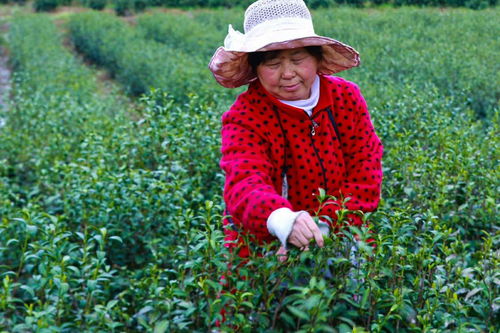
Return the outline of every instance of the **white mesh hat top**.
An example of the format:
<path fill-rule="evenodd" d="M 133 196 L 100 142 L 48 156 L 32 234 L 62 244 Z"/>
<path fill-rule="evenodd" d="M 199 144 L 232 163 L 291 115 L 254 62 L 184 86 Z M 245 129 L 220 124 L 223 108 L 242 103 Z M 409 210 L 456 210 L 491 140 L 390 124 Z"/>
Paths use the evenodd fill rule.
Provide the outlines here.
<path fill-rule="evenodd" d="M 248 53 L 255 52 L 286 49 L 309 46 L 322 46 L 323 58 L 319 65 L 319 74 L 333 74 L 359 65 L 359 54 L 351 47 L 333 39 L 315 34 L 310 13 L 303 0 L 259 0 L 249 6 L 245 12 L 244 23 L 244 34 L 233 29 L 232 25 L 229 25 L 228 34 L 224 41 L 224 46 L 217 49 L 210 62 L 209 67 L 218 83 L 225 87 L 232 88 L 246 84 L 257 78 L 248 62 Z"/>
<path fill-rule="evenodd" d="M 249 6 L 245 13 L 244 28 L 245 33 L 248 33 L 254 27 L 262 23 L 280 18 L 301 18 L 305 20 L 311 20 L 311 14 L 302 0 L 289 1 L 277 0 L 265 0 L 263 1 L 258 1 Z"/>

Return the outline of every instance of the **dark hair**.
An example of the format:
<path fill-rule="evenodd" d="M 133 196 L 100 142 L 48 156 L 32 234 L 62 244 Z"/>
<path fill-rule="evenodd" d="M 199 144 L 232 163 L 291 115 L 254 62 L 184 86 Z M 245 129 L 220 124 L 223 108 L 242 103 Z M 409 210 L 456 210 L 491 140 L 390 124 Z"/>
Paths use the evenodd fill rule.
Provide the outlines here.
<path fill-rule="evenodd" d="M 278 56 L 278 54 L 283 50 L 275 50 L 273 51 L 253 52 L 248 54 L 248 61 L 250 65 L 254 72 L 256 72 L 257 67 L 263 62 L 274 58 Z M 322 60 L 322 46 L 306 46 L 305 48 L 309 54 L 316 58 L 318 62 Z"/>

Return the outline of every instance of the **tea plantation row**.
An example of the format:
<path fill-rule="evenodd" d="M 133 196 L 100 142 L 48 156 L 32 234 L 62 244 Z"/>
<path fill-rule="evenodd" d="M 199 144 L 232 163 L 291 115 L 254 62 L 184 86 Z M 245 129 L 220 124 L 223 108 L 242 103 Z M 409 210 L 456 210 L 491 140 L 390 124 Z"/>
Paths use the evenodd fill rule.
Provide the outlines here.
<path fill-rule="evenodd" d="M 317 31 L 343 40 L 361 51 L 364 66 L 343 75 L 359 84 L 368 101 L 378 134 L 385 144 L 383 198 L 379 211 L 369 216 L 379 245 L 374 250 L 364 244 L 365 230 L 345 229 L 345 238 L 333 235 L 326 248 L 293 254 L 287 264 L 279 264 L 274 256 L 254 257 L 244 264 L 222 247 L 221 206 L 222 173 L 218 170 L 220 117 L 237 92 L 218 88 L 205 67 L 212 52 L 222 41 L 227 23 L 241 22 L 240 11 L 192 11 L 189 16 L 165 14 L 139 16 L 136 27 L 130 27 L 112 15 L 92 13 L 74 14 L 67 24 L 69 40 L 88 60 L 107 69 L 129 93 L 139 94 L 157 89 L 131 104 L 117 91 L 96 81 L 95 75 L 62 45 L 62 37 L 48 16 L 34 15 L 16 17 L 11 23 L 8 44 L 15 72 L 12 103 L 5 114 L 6 125 L 0 129 L 0 280 L 0 328 L 10 331 L 206 331 L 214 328 L 223 307 L 227 312 L 221 330 L 282 331 L 406 331 L 494 331 L 499 323 L 500 295 L 498 208 L 499 151 L 498 63 L 481 61 L 494 58 L 500 47 L 495 35 L 497 10 L 478 12 L 462 10 L 444 11 L 405 9 L 368 12 L 346 9 L 313 12 Z M 235 288 L 234 293 L 222 292 L 221 275 Z M 237 274 L 228 274 L 228 263 L 240 267 Z M 361 241 L 353 241 L 353 232 L 361 235 Z M 358 253 L 351 252 L 356 242 Z"/>
<path fill-rule="evenodd" d="M 182 7 L 186 8 L 201 7 L 207 7 L 211 8 L 222 7 L 236 7 L 247 8 L 254 0 L 81 0 L 77 1 L 67 0 L 34 0 L 33 6 L 36 11 L 54 11 L 58 6 L 71 5 L 83 5 L 96 10 L 102 10 L 107 7 L 113 7 L 118 15 L 128 15 L 134 12 L 139 12 L 148 7 L 158 6 L 169 7 Z M 473 9 L 483 9 L 497 5 L 498 0 L 373 0 L 369 1 L 363 0 L 304 0 L 308 7 L 313 9 L 340 6 L 338 5 L 359 7 L 384 5 L 399 6 L 409 5 L 418 6 L 462 6 Z M 26 0 L 3 0 L 2 3 L 26 4 Z"/>

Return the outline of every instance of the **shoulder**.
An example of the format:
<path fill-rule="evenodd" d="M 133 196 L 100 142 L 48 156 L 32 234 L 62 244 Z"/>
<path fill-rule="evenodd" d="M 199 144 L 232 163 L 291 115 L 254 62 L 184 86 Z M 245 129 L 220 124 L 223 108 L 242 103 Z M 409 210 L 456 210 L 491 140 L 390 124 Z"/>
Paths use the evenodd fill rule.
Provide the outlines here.
<path fill-rule="evenodd" d="M 231 123 L 235 123 L 239 124 L 255 122 L 261 120 L 265 113 L 266 104 L 265 100 L 265 95 L 259 92 L 258 88 L 252 85 L 251 84 L 247 90 L 239 95 L 236 100 L 231 106 L 222 116 L 222 121 L 223 125 Z"/>
<path fill-rule="evenodd" d="M 336 107 L 342 107 L 349 109 L 355 108 L 357 106 L 367 104 L 357 84 L 340 77 L 324 75 L 321 78 L 322 87 L 320 88 L 324 97 L 329 96 L 330 99 Z"/>
<path fill-rule="evenodd" d="M 321 83 L 324 84 L 338 92 L 342 92 L 346 91 L 357 92 L 359 93 L 359 88 L 357 84 L 340 77 L 328 75 L 322 75 L 321 78 L 322 79 Z"/>

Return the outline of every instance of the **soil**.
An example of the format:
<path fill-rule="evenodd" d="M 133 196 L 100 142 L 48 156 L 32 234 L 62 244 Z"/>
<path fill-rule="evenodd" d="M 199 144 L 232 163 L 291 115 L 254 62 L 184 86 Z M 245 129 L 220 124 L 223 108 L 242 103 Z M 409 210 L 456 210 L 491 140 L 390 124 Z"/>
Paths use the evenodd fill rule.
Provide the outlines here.
<path fill-rule="evenodd" d="M 11 81 L 10 83 L 11 72 L 10 68 L 8 64 L 8 53 L 6 49 L 3 45 L 0 45 L 0 112 L 6 112 L 8 105 L 8 100 L 10 95 Z M 5 24 L 0 27 L 0 30 L 3 34 L 8 29 L 8 25 Z M 5 119 L 0 115 L 0 128 L 5 126 Z"/>

